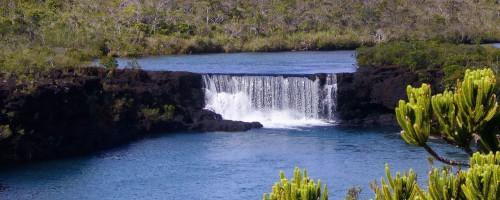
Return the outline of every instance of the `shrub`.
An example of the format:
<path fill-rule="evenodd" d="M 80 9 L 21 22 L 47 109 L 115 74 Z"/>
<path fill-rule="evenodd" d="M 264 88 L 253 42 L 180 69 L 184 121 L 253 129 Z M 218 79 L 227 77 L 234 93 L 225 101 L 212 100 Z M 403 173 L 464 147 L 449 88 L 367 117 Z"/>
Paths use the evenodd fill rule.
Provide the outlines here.
<path fill-rule="evenodd" d="M 371 47 L 361 47 L 357 49 L 357 54 L 356 59 L 360 67 L 385 66 L 391 66 L 415 70 L 435 68 L 444 70 L 443 86 L 451 87 L 457 79 L 463 78 L 464 71 L 468 68 L 472 69 L 489 68 L 497 70 L 500 62 L 498 60 L 500 54 L 498 49 L 489 46 L 473 45 L 458 45 L 447 43 L 432 41 L 415 41 L 413 42 L 396 42 L 384 43 Z"/>
<path fill-rule="evenodd" d="M 381 179 L 381 184 L 380 188 L 377 184 L 372 184 L 372 188 L 375 193 L 375 200 L 389 200 L 410 199 L 414 199 L 422 192 L 417 183 L 416 182 L 417 178 L 417 174 L 410 169 L 409 173 L 404 173 L 403 177 L 398 171 L 393 179 L 388 165 L 386 165 L 386 177 L 388 185 L 384 179 Z"/>
<path fill-rule="evenodd" d="M 445 168 L 441 170 L 441 176 L 438 169 L 435 168 L 429 173 L 427 182 L 428 186 L 428 195 L 429 199 L 438 200 L 461 199 L 466 199 L 462 191 L 461 185 L 465 183 L 465 178 L 464 173 L 459 173 L 455 175 L 451 173 Z"/>
<path fill-rule="evenodd" d="M 379 185 L 373 184 L 372 187 L 375 193 L 375 199 L 406 199 L 411 200 L 415 199 L 434 200 L 470 200 L 481 199 L 496 200 L 500 195 L 500 152 L 493 153 L 491 152 L 487 154 L 474 153 L 470 159 L 471 167 L 465 171 L 458 171 L 456 175 L 449 172 L 446 168 L 442 169 L 440 174 L 438 169 L 433 169 L 429 174 L 427 184 L 428 192 L 421 189 L 416 182 L 418 176 L 410 170 L 410 173 L 401 177 L 398 172 L 395 178 L 391 178 L 389 167 L 386 165 L 387 178 L 389 185 L 382 179 L 382 190 Z"/>
<path fill-rule="evenodd" d="M 0 140 L 2 140 L 8 138 L 12 135 L 12 131 L 9 125 L 0 125 Z"/>
<path fill-rule="evenodd" d="M 165 120 L 171 120 L 173 118 L 175 110 L 175 107 L 172 105 L 164 105 L 163 108 L 163 112 L 164 110 L 162 117 Z"/>
<path fill-rule="evenodd" d="M 144 108 L 141 113 L 144 118 L 144 122 L 147 130 L 150 130 L 151 126 L 155 123 L 157 123 L 160 119 L 160 112 L 158 108 Z"/>
<path fill-rule="evenodd" d="M 110 56 L 102 56 L 100 60 L 100 66 L 108 69 L 113 70 L 118 68 L 118 63 L 116 59 L 114 57 Z"/>
<path fill-rule="evenodd" d="M 146 108 L 142 110 L 142 114 L 146 120 L 152 121 L 154 122 L 158 121 L 160 116 L 158 108 Z"/>
<path fill-rule="evenodd" d="M 304 175 L 302 176 L 300 169 L 296 167 L 294 173 L 294 177 L 290 182 L 286 179 L 283 171 L 280 172 L 280 177 L 281 181 L 276 183 L 272 188 L 272 192 L 268 195 L 266 193 L 262 196 L 264 200 L 328 200 L 328 195 L 326 183 L 323 187 L 323 195 L 321 189 L 321 180 L 318 180 L 316 183 L 307 176 L 307 172 L 304 168 Z"/>
<path fill-rule="evenodd" d="M 421 88 L 414 88 L 409 85 L 407 89 L 408 101 L 400 100 L 399 105 L 396 109 L 396 113 L 398 124 L 402 127 L 401 135 L 409 144 L 425 148 L 430 154 L 438 160 L 445 163 L 455 165 L 469 165 L 466 163 L 462 163 L 444 158 L 440 156 L 427 144 L 427 140 L 430 135 L 438 135 L 448 143 L 454 146 L 462 149 L 472 157 L 473 151 L 470 144 L 474 142 L 478 148 L 477 151 L 484 153 L 500 151 L 499 139 L 496 135 L 500 133 L 497 128 L 499 124 L 494 125 L 491 132 L 482 131 L 488 126 L 488 122 L 494 118 L 498 111 L 498 103 L 496 99 L 496 79 L 492 70 L 488 69 L 483 70 L 466 70 L 464 81 L 457 83 L 455 92 L 448 91 L 432 96 L 430 88 L 427 84 L 422 84 Z"/>

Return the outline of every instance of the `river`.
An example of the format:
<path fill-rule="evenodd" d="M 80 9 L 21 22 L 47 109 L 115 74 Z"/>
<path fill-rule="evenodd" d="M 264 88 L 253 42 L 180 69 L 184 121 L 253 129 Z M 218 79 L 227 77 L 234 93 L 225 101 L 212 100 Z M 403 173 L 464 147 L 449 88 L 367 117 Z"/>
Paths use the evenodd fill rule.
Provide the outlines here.
<path fill-rule="evenodd" d="M 294 167 L 307 168 L 309 176 L 314 179 L 320 179 L 329 186 L 330 199 L 342 199 L 350 186 L 363 186 L 362 198 L 374 198 L 369 183 L 384 176 L 386 162 L 390 165 L 393 172 L 413 169 L 420 174 L 419 183 L 423 185 L 430 167 L 427 161 L 428 154 L 422 149 L 408 145 L 399 135 L 397 127 L 378 127 L 364 128 L 339 126 L 335 124 L 335 73 L 356 71 L 354 51 L 335 51 L 329 52 L 238 53 L 234 54 L 212 54 L 151 57 L 138 59 L 138 63 L 146 70 L 165 70 L 233 74 L 229 76 L 224 75 L 204 76 L 206 86 L 217 78 L 231 80 L 231 84 L 213 83 L 214 88 L 206 88 L 211 97 L 207 99 L 207 109 L 217 109 L 228 119 L 244 119 L 248 113 L 263 114 L 250 120 L 262 120 L 266 128 L 237 133 L 215 132 L 210 133 L 184 132 L 152 135 L 124 146 L 81 157 L 40 162 L 11 167 L 4 167 L 0 172 L 0 184 L 7 186 L 0 194 L 2 199 L 219 199 L 262 199 L 262 193 L 270 192 L 274 183 L 279 180 L 279 171 L 284 170 L 287 177 L 291 178 Z M 324 86 L 308 78 L 282 76 L 282 74 L 309 74 L 328 73 L 332 81 Z M 468 158 L 439 142 L 431 143 L 443 155 L 455 158 Z M 129 59 L 119 59 L 120 66 L 124 67 Z M 285 113 L 280 115 L 265 115 L 270 113 Z M 240 98 L 237 104 L 225 105 L 235 101 Z"/>

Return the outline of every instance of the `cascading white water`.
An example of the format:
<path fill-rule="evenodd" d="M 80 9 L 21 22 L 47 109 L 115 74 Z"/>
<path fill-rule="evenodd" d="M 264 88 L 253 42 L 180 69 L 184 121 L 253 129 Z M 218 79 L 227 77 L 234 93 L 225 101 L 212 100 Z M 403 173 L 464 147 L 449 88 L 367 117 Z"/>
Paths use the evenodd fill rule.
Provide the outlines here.
<path fill-rule="evenodd" d="M 261 76 L 217 75 L 203 75 L 203 81 L 205 86 L 206 100 L 206 108 L 220 114 L 225 119 L 244 121 L 259 121 L 266 127 L 291 127 L 324 124 L 335 120 L 334 112 L 336 107 L 336 77 L 333 73 L 327 76 L 324 86 L 320 84 L 320 79 L 316 77 L 314 81 L 306 77 Z"/>
<path fill-rule="evenodd" d="M 335 75 L 333 74 L 328 74 L 326 78 L 326 82 L 324 86 L 323 85 L 322 93 L 323 91 L 321 105 L 323 110 L 321 112 L 325 114 L 326 120 L 330 121 L 331 122 L 335 121 L 335 113 L 337 105 L 336 106 L 337 90 L 337 80 Z"/>

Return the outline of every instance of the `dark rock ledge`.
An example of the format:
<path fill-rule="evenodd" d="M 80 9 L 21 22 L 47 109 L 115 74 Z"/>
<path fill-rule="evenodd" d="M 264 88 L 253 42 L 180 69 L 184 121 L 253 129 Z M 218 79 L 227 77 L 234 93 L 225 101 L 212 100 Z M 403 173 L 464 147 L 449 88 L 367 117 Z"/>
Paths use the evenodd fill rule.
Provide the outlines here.
<path fill-rule="evenodd" d="M 0 163 L 21 162 L 48 159 L 88 153 L 98 150 L 113 147 L 132 140 L 148 133 L 176 131 L 243 131 L 263 126 L 259 123 L 250 123 L 235 121 L 223 120 L 220 115 L 204 109 L 204 92 L 202 86 L 201 75 L 184 72 L 153 72 L 138 70 L 117 70 L 113 72 L 98 68 L 77 68 L 79 69 L 52 70 L 37 77 L 25 78 L 20 77 L 16 78 L 2 76 L 0 80 L 0 128 L 4 133 L 7 128 L 12 132 L 11 136 L 0 141 Z M 168 112 L 166 106 L 170 105 L 175 108 L 173 112 Z"/>
<path fill-rule="evenodd" d="M 342 124 L 357 125 L 382 125 L 397 126 L 397 122 L 395 116 L 395 109 L 400 99 L 407 99 L 406 89 L 409 84 L 415 87 L 420 87 L 423 82 L 431 84 L 432 93 L 441 92 L 440 83 L 443 75 L 442 72 L 434 69 L 428 70 L 411 71 L 406 69 L 391 67 L 368 67 L 366 68 L 360 68 L 354 73 L 349 73 L 337 74 L 337 83 L 338 87 L 337 96 L 337 111 Z"/>

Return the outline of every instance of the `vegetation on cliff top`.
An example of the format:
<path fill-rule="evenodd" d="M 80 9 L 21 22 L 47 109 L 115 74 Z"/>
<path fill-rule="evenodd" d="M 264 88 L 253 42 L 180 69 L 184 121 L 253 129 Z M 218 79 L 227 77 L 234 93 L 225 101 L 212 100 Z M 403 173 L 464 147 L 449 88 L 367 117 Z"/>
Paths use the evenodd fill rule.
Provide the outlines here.
<path fill-rule="evenodd" d="M 472 69 L 489 68 L 494 70 L 496 75 L 500 69 L 500 49 L 494 47 L 490 45 L 472 45 L 462 44 L 458 45 L 435 41 L 413 41 L 411 42 L 391 42 L 369 47 L 362 47 L 357 49 L 357 58 L 358 66 L 362 67 L 385 66 L 390 66 L 403 68 L 407 68 L 411 70 L 442 69 L 444 73 L 444 77 L 442 82 L 445 87 L 452 87 L 456 82 L 456 80 L 462 78 L 466 69 Z"/>
<path fill-rule="evenodd" d="M 498 1 L 491 0 L 475 1 L 471 0 L 451 1 L 402 1 L 396 0 L 356 1 L 330 1 L 324 0 L 306 1 L 284 0 L 274 1 L 204 0 L 200 1 L 186 0 L 157 1 L 149 0 L 106 1 L 88 0 L 80 1 L 56 0 L 36 1 L 5 0 L 0 3 L 0 71 L 13 71 L 35 73 L 48 67 L 75 66 L 102 56 L 128 56 L 212 52 L 265 51 L 355 48 L 361 45 L 393 41 L 426 40 L 432 39 L 457 43 L 476 43 L 492 41 L 500 41 L 500 18 Z"/>

